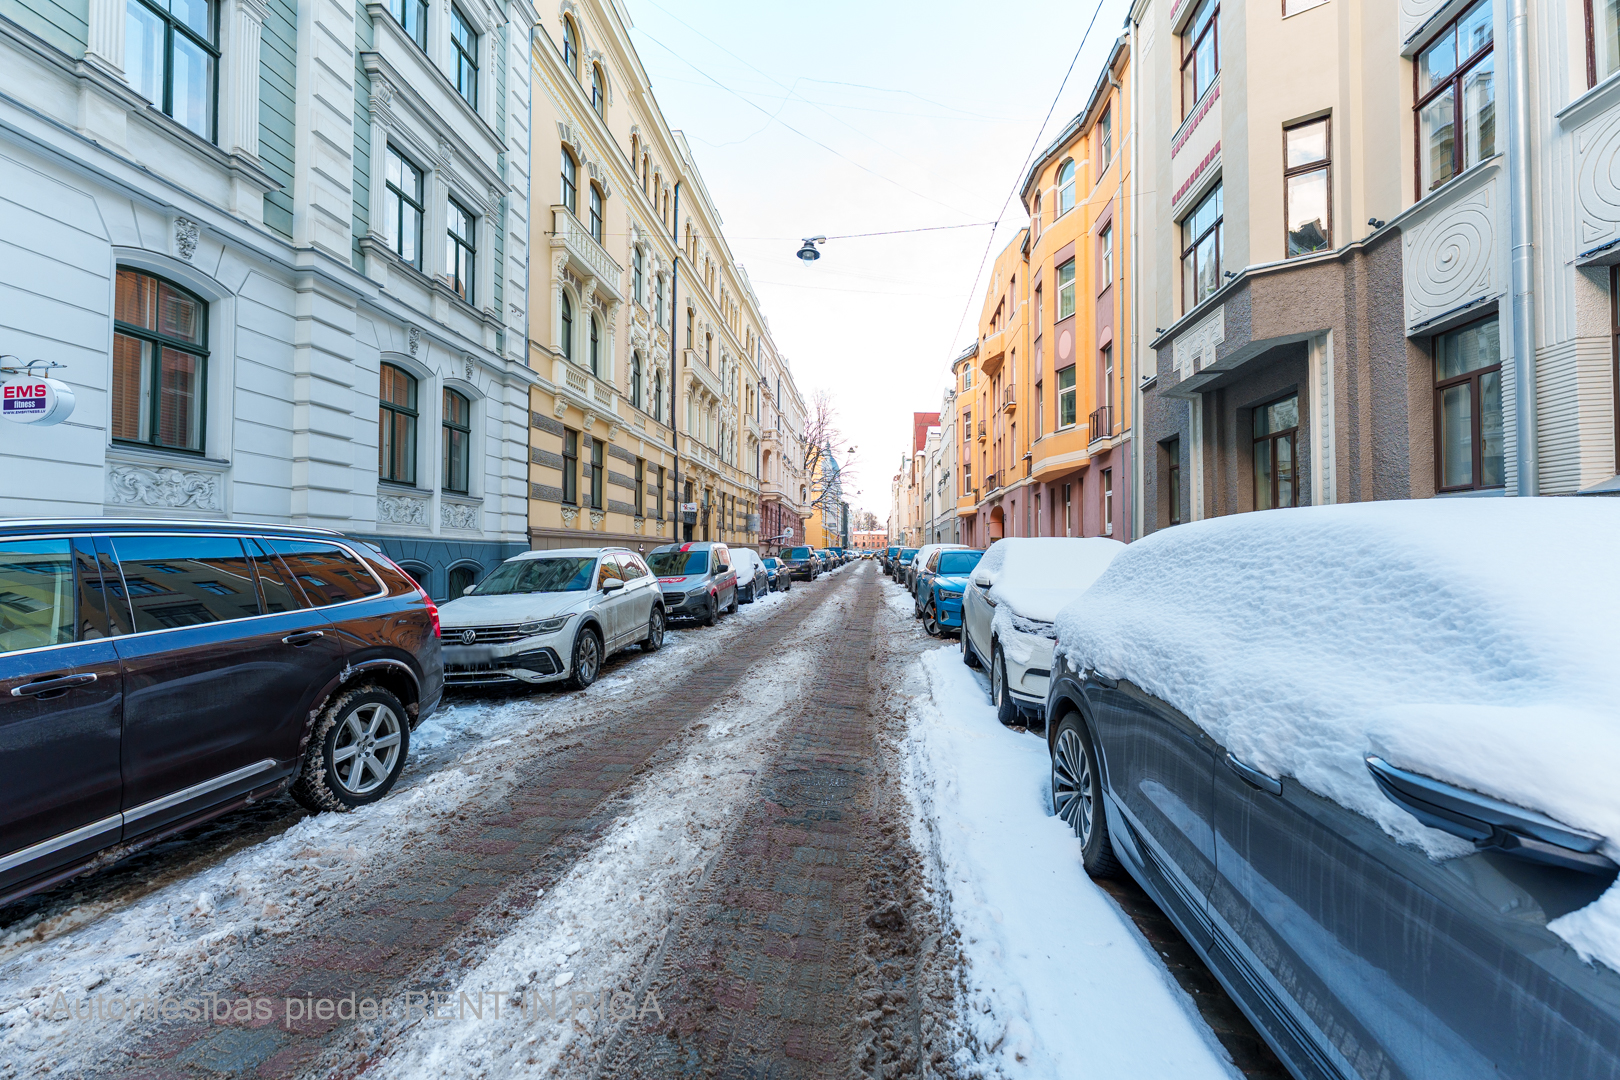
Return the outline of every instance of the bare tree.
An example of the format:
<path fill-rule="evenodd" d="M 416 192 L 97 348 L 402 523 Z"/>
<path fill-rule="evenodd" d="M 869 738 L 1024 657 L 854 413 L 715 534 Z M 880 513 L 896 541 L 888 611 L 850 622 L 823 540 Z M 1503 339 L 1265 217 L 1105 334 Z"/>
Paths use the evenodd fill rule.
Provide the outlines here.
<path fill-rule="evenodd" d="M 878 531 L 882 526 L 876 515 L 873 511 L 862 509 L 855 514 L 853 528 L 857 531 Z"/>
<path fill-rule="evenodd" d="M 852 477 L 853 447 L 845 448 L 845 438 L 840 428 L 830 394 L 824 390 L 818 390 L 811 402 L 802 437 L 804 452 L 804 472 L 810 483 L 810 506 L 813 512 L 837 513 L 842 502 L 844 483 Z"/>

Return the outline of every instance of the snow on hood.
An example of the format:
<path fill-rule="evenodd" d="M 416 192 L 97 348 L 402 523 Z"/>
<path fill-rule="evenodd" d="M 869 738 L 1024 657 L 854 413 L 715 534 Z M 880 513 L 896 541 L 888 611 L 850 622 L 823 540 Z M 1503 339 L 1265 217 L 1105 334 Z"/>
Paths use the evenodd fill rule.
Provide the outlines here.
<path fill-rule="evenodd" d="M 1292 776 L 1308 788 L 1376 821 L 1390 834 L 1440 857 L 1472 850 L 1465 842 L 1422 826 L 1379 792 L 1365 767 L 1365 754 L 1530 808 L 1608 838 L 1603 851 L 1620 862 L 1620 638 L 1620 501 L 1597 498 L 1508 498 L 1385 502 L 1241 514 L 1164 529 L 1131 545 L 1059 623 L 1059 649 L 1077 666 L 1128 679 L 1175 706 L 1240 758 L 1274 776 Z M 1620 894 L 1613 887 L 1598 901 L 1549 925 L 1582 953 L 1620 971 Z"/>
<path fill-rule="evenodd" d="M 1050 622 L 1056 619 L 1060 610 L 1080 597 L 1127 545 L 1105 537 L 1086 538 L 1008 538 L 994 542 L 975 569 L 987 569 L 993 577 L 989 595 L 997 605 L 1007 605 L 1018 615 L 1028 619 Z"/>
<path fill-rule="evenodd" d="M 491 626 L 544 619 L 580 610 L 597 594 L 593 590 L 544 593 L 523 593 L 482 596 L 463 596 L 440 606 L 440 622 L 443 627 Z"/>

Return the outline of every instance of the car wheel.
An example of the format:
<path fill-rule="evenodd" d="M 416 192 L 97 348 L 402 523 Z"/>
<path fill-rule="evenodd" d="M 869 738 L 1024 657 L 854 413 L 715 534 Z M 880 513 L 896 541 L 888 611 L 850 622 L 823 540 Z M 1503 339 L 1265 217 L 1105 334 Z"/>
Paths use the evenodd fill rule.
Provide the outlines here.
<path fill-rule="evenodd" d="M 738 588 L 734 586 L 730 603 L 726 610 L 727 615 L 733 615 L 737 613 L 739 606 Z"/>
<path fill-rule="evenodd" d="M 940 637 L 940 628 L 934 603 L 930 601 L 923 611 L 922 616 L 924 631 L 933 637 Z"/>
<path fill-rule="evenodd" d="M 593 683 L 600 672 L 602 660 L 602 644 L 595 631 L 589 628 L 582 628 L 576 636 L 573 652 L 571 675 L 569 681 L 570 689 L 583 690 Z"/>
<path fill-rule="evenodd" d="M 712 627 L 716 625 L 718 613 L 718 599 L 712 595 L 701 622 L 706 627 Z"/>
<path fill-rule="evenodd" d="M 666 628 L 666 619 L 663 608 L 654 605 L 650 616 L 647 636 L 641 644 L 644 652 L 656 652 L 662 647 Z"/>
<path fill-rule="evenodd" d="M 997 718 L 1003 725 L 1010 726 L 1018 722 L 1019 712 L 1006 686 L 1006 669 L 1002 647 L 998 644 L 994 646 L 991 668 L 991 699 L 997 710 Z"/>
<path fill-rule="evenodd" d="M 1088 732 L 1079 713 L 1071 711 L 1060 724 L 1053 743 L 1051 762 L 1053 813 L 1066 823 L 1081 842 L 1083 867 L 1091 877 L 1111 877 L 1118 874 L 1120 866 L 1112 850 L 1103 807 L 1099 771 Z"/>
<path fill-rule="evenodd" d="M 970 638 L 965 629 L 965 615 L 964 618 L 964 625 L 961 635 L 963 663 L 970 668 L 977 669 L 981 667 L 981 662 L 972 645 Z"/>
<path fill-rule="evenodd" d="M 376 684 L 366 684 L 340 693 L 317 718 L 308 744 L 300 774 L 290 789 L 294 798 L 309 810 L 345 812 L 378 801 L 386 795 L 401 773 L 408 754 L 409 725 L 405 708 L 396 696 Z"/>

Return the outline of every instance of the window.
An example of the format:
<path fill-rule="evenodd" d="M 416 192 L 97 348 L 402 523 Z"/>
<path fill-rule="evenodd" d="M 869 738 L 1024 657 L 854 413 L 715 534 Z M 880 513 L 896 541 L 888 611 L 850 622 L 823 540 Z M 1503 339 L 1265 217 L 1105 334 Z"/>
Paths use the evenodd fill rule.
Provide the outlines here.
<path fill-rule="evenodd" d="M 471 588 L 476 582 L 477 573 L 476 568 L 464 565 L 451 568 L 448 573 L 448 599 L 455 599 L 465 595 L 467 589 Z"/>
<path fill-rule="evenodd" d="M 1074 425 L 1077 419 L 1075 383 L 1075 367 L 1071 365 L 1057 373 L 1058 395 L 1058 424 L 1060 428 Z"/>
<path fill-rule="evenodd" d="M 1587 0 L 1588 84 L 1594 86 L 1620 69 L 1620 0 Z"/>
<path fill-rule="evenodd" d="M 454 390 L 446 389 L 443 395 L 442 439 L 443 445 L 443 463 L 442 486 L 447 491 L 463 494 L 469 491 L 470 423 L 470 402 L 465 396 Z"/>
<path fill-rule="evenodd" d="M 76 628 L 80 622 L 74 584 L 74 567 L 70 541 L 66 539 L 41 539 L 0 543 L 0 654 L 69 643 L 75 640 Z M 84 627 L 88 637 L 103 636 Z M 99 584 L 93 576 L 88 584 Z"/>
<path fill-rule="evenodd" d="M 1058 287 L 1058 305 L 1057 318 L 1061 320 L 1072 316 L 1075 312 L 1075 261 L 1071 258 L 1057 269 Z"/>
<path fill-rule="evenodd" d="M 654 376 L 652 398 L 651 402 L 652 408 L 652 414 L 655 421 L 662 422 L 663 383 L 661 369 L 655 371 Z"/>
<path fill-rule="evenodd" d="M 1099 237 L 1098 245 L 1100 260 L 1100 271 L 1099 292 L 1108 288 L 1112 285 L 1114 277 L 1113 264 L 1113 240 L 1111 225 L 1104 228 Z"/>
<path fill-rule="evenodd" d="M 1297 467 L 1298 398 L 1296 394 L 1253 410 L 1254 499 L 1256 510 L 1298 506 Z"/>
<path fill-rule="evenodd" d="M 1495 316 L 1438 337 L 1435 342 L 1437 470 L 1439 491 L 1452 491 L 1503 487 L 1505 482 L 1502 416 L 1499 323 Z"/>
<path fill-rule="evenodd" d="M 572 154 L 566 148 L 561 151 L 561 199 L 564 207 L 577 216 L 577 199 L 578 165 Z"/>
<path fill-rule="evenodd" d="M 385 161 L 385 219 L 391 233 L 390 239 L 393 251 L 404 261 L 420 269 L 423 210 L 423 173 L 389 144 Z"/>
<path fill-rule="evenodd" d="M 1099 403 L 1103 408 L 1112 408 L 1112 391 L 1114 379 L 1114 363 L 1111 343 L 1100 350 L 1098 367 L 1100 376 Z M 1109 430 L 1100 434 L 1111 434 L 1112 419 L 1110 415 L 1107 419 Z M 1093 438 L 1100 433 L 1092 432 Z"/>
<path fill-rule="evenodd" d="M 562 501 L 566 504 L 578 506 L 579 459 L 578 454 L 579 432 L 565 428 L 563 451 L 563 486 Z"/>
<path fill-rule="evenodd" d="M 207 305 L 199 298 L 163 280 L 132 269 L 120 268 L 117 272 L 116 305 L 113 349 L 112 434 L 113 439 L 201 453 L 205 447 Z"/>
<path fill-rule="evenodd" d="M 593 110 L 600 116 L 604 116 L 605 104 L 605 93 L 603 72 L 599 64 L 592 64 L 591 102 Z"/>
<path fill-rule="evenodd" d="M 1075 201 L 1075 177 L 1076 167 L 1073 160 L 1066 160 L 1060 167 L 1057 174 L 1058 192 L 1057 199 L 1056 216 L 1060 217 L 1073 208 Z"/>
<path fill-rule="evenodd" d="M 384 480 L 411 485 L 416 484 L 416 438 L 418 417 L 417 380 L 402 369 L 385 363 L 380 368 L 379 463 L 379 477 Z"/>
<path fill-rule="evenodd" d="M 257 544 L 279 556 L 300 583 L 314 606 L 325 606 L 376 595 L 382 591 L 378 581 L 354 555 L 337 545 L 323 542 L 286 540 L 258 537 Z M 120 555 L 124 545 L 120 541 Z"/>
<path fill-rule="evenodd" d="M 1222 186 L 1218 184 L 1181 223 L 1183 291 L 1183 314 L 1218 290 L 1221 284 L 1221 254 L 1223 227 Z"/>
<path fill-rule="evenodd" d="M 447 201 L 447 263 L 444 281 L 458 296 L 470 304 L 474 299 L 475 248 L 474 243 L 476 218 L 453 198 Z"/>
<path fill-rule="evenodd" d="M 629 385 L 631 405 L 638 409 L 643 407 L 642 388 L 642 367 L 639 352 L 632 352 L 630 364 L 630 376 Z"/>
<path fill-rule="evenodd" d="M 645 486 L 646 464 L 644 460 L 638 458 L 635 463 L 634 488 L 634 513 L 636 517 L 643 517 L 645 509 Z"/>
<path fill-rule="evenodd" d="M 1495 154 L 1494 75 L 1492 12 L 1490 0 L 1481 0 L 1448 24 L 1419 55 L 1414 70 L 1418 149 L 1417 198 L 1447 182 L 1463 170 Z"/>
<path fill-rule="evenodd" d="M 665 325 L 663 320 L 664 308 L 664 278 L 662 273 L 654 276 L 654 315 L 656 325 L 661 327 Z"/>
<path fill-rule="evenodd" d="M 1044 201 L 1043 196 L 1037 194 L 1031 217 L 1033 232 L 1035 237 L 1039 237 L 1042 230 L 1042 217 Z"/>
<path fill-rule="evenodd" d="M 1104 112 L 1097 125 L 1100 151 L 1099 158 L 1102 167 L 1106 167 L 1112 161 L 1112 125 L 1110 108 Z"/>
<path fill-rule="evenodd" d="M 165 114 L 204 139 L 213 140 L 215 127 L 214 106 L 217 89 L 216 9 L 211 0 L 152 0 L 126 0 L 126 43 L 124 67 L 130 86 Z"/>
<path fill-rule="evenodd" d="M 590 443 L 590 459 L 591 507 L 598 510 L 602 509 L 605 490 L 603 479 L 604 471 L 604 443 L 600 440 L 592 439 Z"/>
<path fill-rule="evenodd" d="M 425 0 L 390 0 L 390 11 L 396 21 L 422 50 L 427 48 L 427 6 Z"/>
<path fill-rule="evenodd" d="M 142 535 L 117 537 L 113 540 L 134 617 L 134 631 L 140 633 L 252 617 L 260 613 L 255 583 L 241 539 L 228 537 Z"/>
<path fill-rule="evenodd" d="M 599 323 L 593 314 L 589 319 L 589 365 L 591 372 L 594 376 L 600 377 L 600 342 Z"/>
<path fill-rule="evenodd" d="M 1033 438 L 1040 439 L 1042 432 L 1044 405 L 1044 386 L 1043 382 L 1036 382 L 1035 387 L 1035 409 L 1031 434 Z"/>
<path fill-rule="evenodd" d="M 577 78 L 578 72 L 579 44 L 577 28 L 570 17 L 564 15 L 563 40 L 563 63 Z"/>
<path fill-rule="evenodd" d="M 1284 208 L 1287 237 L 1287 258 L 1331 247 L 1330 129 L 1328 118 L 1323 118 L 1284 129 L 1285 169 L 1285 199 Z"/>
<path fill-rule="evenodd" d="M 1181 35 L 1182 57 L 1182 116 L 1186 117 L 1212 84 L 1219 72 L 1218 23 L 1219 5 L 1217 0 L 1203 0 Z"/>
<path fill-rule="evenodd" d="M 660 466 L 655 468 L 656 484 L 652 492 L 653 498 L 654 516 L 661 521 L 664 517 L 663 498 L 666 471 L 664 467 Z"/>
<path fill-rule="evenodd" d="M 473 109 L 477 110 L 478 57 L 479 37 L 466 17 L 457 6 L 451 5 L 451 41 L 453 52 L 453 82 L 457 91 Z"/>
<path fill-rule="evenodd" d="M 1064 483 L 1063 488 L 1063 509 L 1064 533 L 1066 537 L 1072 535 L 1071 527 L 1072 515 L 1072 483 Z"/>
<path fill-rule="evenodd" d="M 563 291 L 560 295 L 561 301 L 559 342 L 564 359 L 572 361 L 574 357 L 572 347 L 573 321 L 572 305 L 567 292 Z"/>
<path fill-rule="evenodd" d="M 1169 525 L 1181 524 L 1181 490 L 1180 445 L 1179 439 L 1173 439 L 1161 445 L 1165 464 L 1167 511 L 1166 520 Z"/>
<path fill-rule="evenodd" d="M 633 250 L 632 266 L 633 272 L 633 300 L 638 305 L 645 305 L 645 292 L 644 255 L 642 249 L 638 247 Z"/>
<path fill-rule="evenodd" d="M 1103 535 L 1112 537 L 1114 530 L 1114 496 L 1111 469 L 1103 469 L 1102 474 L 1103 496 Z"/>
<path fill-rule="evenodd" d="M 589 225 L 592 238 L 599 244 L 603 243 L 603 196 L 600 188 L 593 183 L 590 187 L 589 198 Z"/>

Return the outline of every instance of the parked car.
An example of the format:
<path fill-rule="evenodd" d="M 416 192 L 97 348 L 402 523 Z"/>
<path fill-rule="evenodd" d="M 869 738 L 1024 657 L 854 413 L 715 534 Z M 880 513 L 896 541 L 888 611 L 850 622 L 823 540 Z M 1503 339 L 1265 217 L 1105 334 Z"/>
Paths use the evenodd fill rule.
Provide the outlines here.
<path fill-rule="evenodd" d="M 732 563 L 737 576 L 737 589 L 739 602 L 749 604 L 771 591 L 769 574 L 760 556 L 753 549 L 737 548 L 730 551 Z"/>
<path fill-rule="evenodd" d="M 919 548 L 901 548 L 894 561 L 891 576 L 897 583 L 903 582 L 906 572 Z"/>
<path fill-rule="evenodd" d="M 991 697 L 1001 723 L 1015 724 L 1023 713 L 1038 721 L 1044 717 L 1058 611 L 1079 597 L 1126 546 L 1110 538 L 1005 538 L 994 543 L 972 572 L 963 600 L 962 654 L 968 667 L 990 667 Z"/>
<path fill-rule="evenodd" d="M 309 809 L 347 811 L 387 795 L 405 766 L 411 732 L 438 707 L 443 681 L 438 610 L 416 583 L 372 547 L 323 530 L 216 522 L 107 520 L 13 520 L 0 524 L 0 746 L 0 903 L 6 903 L 156 842 L 234 808 L 287 790 Z"/>
<path fill-rule="evenodd" d="M 782 561 L 788 569 L 790 578 L 803 580 L 807 582 L 815 580 L 821 571 L 820 559 L 810 547 L 803 546 L 789 548 L 782 557 Z"/>
<path fill-rule="evenodd" d="M 694 619 L 707 626 L 713 626 L 720 612 L 735 614 L 738 607 L 738 583 L 729 548 L 723 543 L 706 541 L 664 545 L 654 549 L 647 560 L 663 587 L 665 605 L 670 618 Z"/>
<path fill-rule="evenodd" d="M 921 599 L 921 615 L 925 631 L 931 636 L 940 636 L 949 631 L 961 629 L 962 596 L 967 586 L 969 576 L 983 556 L 983 551 L 954 546 L 934 551 L 918 575 L 917 592 Z"/>
<path fill-rule="evenodd" d="M 663 643 L 667 616 L 664 598 L 649 567 L 636 553 L 624 548 L 577 548 L 527 552 L 508 559 L 465 595 L 444 604 L 446 682 L 455 685 L 541 684 L 566 680 L 573 689 L 586 689 L 599 675 L 603 662 L 617 650 L 639 643 L 648 651 L 656 651 Z"/>
<path fill-rule="evenodd" d="M 907 590 L 914 597 L 914 616 L 921 618 L 923 593 L 919 586 L 919 577 L 929 559 L 938 551 L 948 549 L 965 549 L 968 545 L 956 544 L 934 543 L 921 546 L 907 568 L 904 584 Z"/>
<path fill-rule="evenodd" d="M 837 569 L 840 565 L 834 552 L 830 549 L 819 549 L 818 554 L 822 560 L 823 568 L 828 571 Z"/>
<path fill-rule="evenodd" d="M 883 549 L 880 557 L 884 573 L 892 577 L 893 575 L 893 565 L 899 554 L 901 546 L 892 545 Z"/>
<path fill-rule="evenodd" d="M 768 556 L 762 560 L 767 572 L 770 591 L 787 591 L 791 586 L 791 577 L 788 566 L 779 558 L 774 556 Z"/>
<path fill-rule="evenodd" d="M 1384 501 L 1242 514 L 1159 531 L 1130 545 L 1077 605 L 1063 611 L 1048 707 L 1054 812 L 1075 830 L 1086 871 L 1104 877 L 1122 866 L 1173 920 L 1295 1077 L 1620 1077 L 1620 941 L 1610 927 L 1620 828 L 1614 704 L 1620 684 L 1620 578 L 1613 556 L 1620 504 L 1603 498 Z"/>

